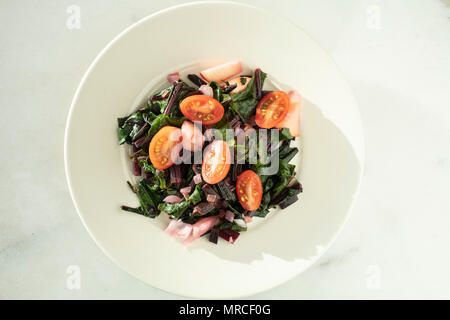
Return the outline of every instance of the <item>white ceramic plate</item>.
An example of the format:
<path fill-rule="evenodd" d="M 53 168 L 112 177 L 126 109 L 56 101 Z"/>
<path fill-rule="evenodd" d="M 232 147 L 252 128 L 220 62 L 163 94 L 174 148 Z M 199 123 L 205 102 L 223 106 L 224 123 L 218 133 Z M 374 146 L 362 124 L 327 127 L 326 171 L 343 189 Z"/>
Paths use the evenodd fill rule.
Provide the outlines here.
<path fill-rule="evenodd" d="M 65 140 L 65 162 L 68 182 L 74 203 L 83 222 L 92 237 L 109 257 L 127 272 L 153 286 L 183 296 L 202 298 L 227 298 L 247 296 L 273 287 L 295 276 L 311 265 L 329 246 L 346 220 L 359 185 L 363 158 L 363 141 L 359 114 L 349 87 L 332 60 L 312 39 L 290 22 L 259 9 L 231 2 L 202 2 L 173 7 L 145 18 L 118 35 L 97 57 L 84 76 L 75 95 L 68 119 Z M 216 246 L 203 238 L 186 248 L 163 232 L 168 218 L 151 219 L 121 211 L 120 204 L 137 205 L 137 200 L 124 182 L 131 177 L 129 167 L 123 156 L 123 148 L 117 144 L 116 119 L 129 113 L 170 72 L 197 69 L 230 59 L 241 59 L 249 67 L 259 66 L 273 79 L 299 91 L 307 101 L 303 106 L 301 180 L 305 190 L 297 203 L 284 210 L 272 213 L 263 221 L 250 226 L 248 232 L 243 232 L 234 246 L 222 240 Z"/>

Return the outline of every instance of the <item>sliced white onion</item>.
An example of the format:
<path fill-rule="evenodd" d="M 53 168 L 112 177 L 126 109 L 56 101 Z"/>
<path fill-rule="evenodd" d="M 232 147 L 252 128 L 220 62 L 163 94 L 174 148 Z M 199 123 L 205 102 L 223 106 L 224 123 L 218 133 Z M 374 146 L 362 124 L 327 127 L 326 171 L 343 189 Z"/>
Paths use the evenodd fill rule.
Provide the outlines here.
<path fill-rule="evenodd" d="M 179 79 L 180 81 L 180 76 L 178 72 L 174 72 L 176 73 L 172 73 L 167 76 L 167 81 L 168 79 L 169 83 L 174 83 L 178 81 Z"/>

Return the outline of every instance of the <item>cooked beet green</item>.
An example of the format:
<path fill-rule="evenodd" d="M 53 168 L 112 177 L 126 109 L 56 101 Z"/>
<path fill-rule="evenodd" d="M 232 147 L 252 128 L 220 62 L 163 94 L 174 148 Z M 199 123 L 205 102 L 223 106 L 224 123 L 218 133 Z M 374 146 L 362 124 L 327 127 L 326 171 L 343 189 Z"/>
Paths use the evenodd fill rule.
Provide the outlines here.
<path fill-rule="evenodd" d="M 206 85 L 212 89 L 200 91 L 181 80 L 174 82 L 164 89 L 150 96 L 144 106 L 127 116 L 118 119 L 118 143 L 131 145 L 130 159 L 134 174 L 139 181 L 135 184 L 127 182 L 139 201 L 140 207 L 121 206 L 122 210 L 153 218 L 165 211 L 173 221 L 166 231 L 181 237 L 184 233 L 194 236 L 191 229 L 206 230 L 201 235 L 209 233 L 209 242 L 216 243 L 220 237 L 234 244 L 241 231 L 247 230 L 247 223 L 254 217 L 265 217 L 273 207 L 278 206 L 283 209 L 296 202 L 302 190 L 302 186 L 295 177 L 295 165 L 289 163 L 299 151 L 297 147 L 291 147 L 291 142 L 295 139 L 288 128 L 284 128 L 276 134 L 260 130 L 254 119 L 255 111 L 259 102 L 269 91 L 262 90 L 267 75 L 258 68 L 247 78 L 241 75 L 241 84 L 248 82 L 247 88 L 221 80 L 207 82 L 196 74 L 189 74 L 188 79 L 198 87 Z M 204 94 L 201 92 L 208 92 L 224 107 L 224 116 L 214 124 L 201 126 L 201 133 L 206 140 L 201 150 L 194 152 L 183 150 L 183 162 L 177 162 L 164 170 L 157 170 L 151 162 L 155 159 L 149 157 L 149 145 L 156 133 L 165 126 L 181 127 L 184 121 L 188 121 L 180 109 L 180 103 L 188 96 Z M 208 184 L 203 180 L 201 163 L 191 164 L 214 139 L 224 140 L 229 147 L 234 159 L 226 176 L 216 184 Z M 239 176 L 245 180 L 243 173 L 249 169 L 255 171 L 254 179 L 261 180 L 262 189 L 258 183 L 258 193 L 263 195 L 256 211 L 247 211 L 243 207 L 249 208 L 241 193 L 238 198 L 236 193 L 245 191 L 236 189 L 236 182 Z M 215 71 L 223 75 L 228 74 L 227 79 L 238 76 L 234 71 L 240 64 L 232 63 L 219 68 Z M 263 170 L 270 168 L 274 160 L 280 161 L 277 172 L 266 175 Z M 257 163 L 252 162 L 251 149 L 256 148 Z M 256 141 L 251 138 L 251 133 L 256 133 Z M 278 136 L 279 140 L 275 141 L 273 135 Z M 231 93 L 236 87 L 238 92 Z M 239 184 L 240 189 L 246 184 Z M 210 68 L 209 75 L 213 75 Z"/>
<path fill-rule="evenodd" d="M 202 85 L 206 85 L 208 83 L 198 76 L 194 74 L 190 74 L 187 76 L 189 80 L 199 87 Z"/>
<path fill-rule="evenodd" d="M 231 94 L 232 103 L 231 105 L 233 109 L 241 118 L 244 123 L 248 122 L 251 116 L 255 114 L 256 107 L 258 103 L 261 98 L 258 99 L 258 96 L 261 96 L 259 89 L 263 86 L 266 76 L 266 74 L 258 69 L 256 69 L 260 72 L 255 72 L 246 89 L 239 93 Z M 259 80 L 255 80 L 256 77 Z"/>

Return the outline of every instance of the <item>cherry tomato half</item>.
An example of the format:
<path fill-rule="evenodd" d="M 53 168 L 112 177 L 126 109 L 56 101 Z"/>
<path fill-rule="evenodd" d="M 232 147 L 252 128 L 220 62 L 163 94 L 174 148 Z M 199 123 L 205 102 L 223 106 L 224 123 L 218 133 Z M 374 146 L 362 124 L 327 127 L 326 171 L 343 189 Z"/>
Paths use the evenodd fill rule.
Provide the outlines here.
<path fill-rule="evenodd" d="M 185 116 L 192 121 L 199 121 L 203 124 L 208 125 L 216 123 L 221 120 L 224 114 L 224 109 L 221 103 L 215 99 L 205 95 L 193 95 L 184 99 L 180 104 L 180 109 L 184 116 Z"/>
<path fill-rule="evenodd" d="M 173 165 L 174 161 L 179 157 L 179 153 L 182 147 L 182 137 L 180 128 L 169 126 L 165 126 L 158 131 L 153 137 L 150 143 L 149 148 L 149 154 L 151 162 L 156 169 L 163 170 Z"/>
<path fill-rule="evenodd" d="M 240 174 L 236 182 L 236 192 L 243 209 L 253 211 L 259 208 L 260 203 L 261 205 L 262 193 L 262 185 L 261 180 L 255 172 L 251 170 L 246 170 Z"/>
<path fill-rule="evenodd" d="M 285 92 L 281 91 L 275 91 L 268 94 L 258 103 L 256 111 L 255 121 L 258 126 L 262 128 L 271 128 L 275 126 L 283 120 L 286 116 L 288 112 L 289 108 L 289 97 Z"/>
<path fill-rule="evenodd" d="M 203 159 L 202 168 L 202 176 L 204 181 L 210 184 L 215 184 L 223 180 L 229 172 L 231 160 L 231 153 L 228 145 L 225 141 L 219 140 L 215 140 L 206 148 Z"/>
<path fill-rule="evenodd" d="M 261 181 L 258 175 L 254 171 L 250 170 L 246 170 L 238 176 L 236 184 L 236 192 L 239 200 L 243 208 L 247 210 L 253 211 L 258 209 L 262 200 L 263 190 Z"/>

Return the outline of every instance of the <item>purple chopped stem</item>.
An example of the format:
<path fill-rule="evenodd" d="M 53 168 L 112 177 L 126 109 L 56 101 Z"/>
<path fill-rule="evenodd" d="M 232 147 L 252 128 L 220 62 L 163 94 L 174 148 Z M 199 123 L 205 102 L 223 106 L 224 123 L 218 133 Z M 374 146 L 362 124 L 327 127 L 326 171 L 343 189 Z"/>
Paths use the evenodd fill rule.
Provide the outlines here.
<path fill-rule="evenodd" d="M 252 116 L 249 120 L 246 125 L 251 126 L 249 127 L 254 127 L 256 124 L 255 120 L 255 116 Z"/>
<path fill-rule="evenodd" d="M 144 136 L 143 136 L 136 141 L 134 143 L 134 147 L 139 148 L 143 145 L 147 137 L 145 134 Z"/>
<path fill-rule="evenodd" d="M 197 90 L 193 91 L 192 91 L 186 94 L 185 97 L 185 98 L 193 95 L 203 95 L 203 93 L 201 91 Z"/>
<path fill-rule="evenodd" d="M 272 92 L 274 91 L 268 90 L 263 90 L 262 93 L 262 97 L 263 97 Z"/>
<path fill-rule="evenodd" d="M 292 197 L 286 201 L 280 203 L 280 208 L 283 209 L 284 209 L 294 203 L 298 200 L 298 196 L 296 195 Z"/>
<path fill-rule="evenodd" d="M 231 177 L 227 177 L 224 181 L 228 188 L 232 191 L 236 190 L 235 189 L 235 183 L 233 183 L 233 180 L 232 182 Z"/>
<path fill-rule="evenodd" d="M 233 191 L 222 181 L 218 183 L 217 182 L 217 186 L 219 190 L 219 191 L 224 199 L 227 200 L 232 200 L 232 195 Z"/>
<path fill-rule="evenodd" d="M 235 124 L 236 126 L 236 123 L 239 123 L 239 116 L 236 115 L 236 116 L 231 119 L 229 123 L 232 128 Z"/>
<path fill-rule="evenodd" d="M 219 194 L 208 184 L 204 184 L 202 188 L 202 189 L 206 195 L 211 194 L 216 195 L 217 199 L 220 199 L 221 198 Z"/>
<path fill-rule="evenodd" d="M 170 176 L 170 180 L 172 184 L 177 184 L 182 182 L 181 172 L 181 168 L 180 165 L 174 165 L 169 168 Z"/>
<path fill-rule="evenodd" d="M 198 169 L 196 164 L 194 164 L 193 163 L 192 168 L 195 174 L 201 174 L 201 173 Z"/>
<path fill-rule="evenodd" d="M 227 207 L 227 203 L 224 200 L 220 199 L 216 199 L 216 201 L 214 203 L 215 208 L 221 209 L 219 208 L 225 208 Z"/>
<path fill-rule="evenodd" d="M 270 204 L 277 204 L 281 202 L 287 195 L 289 189 L 287 188 L 286 188 L 280 192 L 277 196 L 270 201 Z"/>
<path fill-rule="evenodd" d="M 133 137 L 132 140 L 134 143 L 138 138 L 142 137 L 142 136 L 145 132 L 145 131 L 150 125 L 146 122 L 138 131 Z"/>
<path fill-rule="evenodd" d="M 204 85 L 208 83 L 200 77 L 195 74 L 188 74 L 188 79 L 195 84 L 200 87 L 202 85 Z"/>
<path fill-rule="evenodd" d="M 256 99 L 259 100 L 262 98 L 262 92 L 261 75 L 261 69 L 259 68 L 258 67 L 255 71 L 255 77 Z"/>
<path fill-rule="evenodd" d="M 204 202 L 200 203 L 196 206 L 195 207 L 193 212 L 198 214 L 200 215 L 204 215 L 212 211 L 215 207 L 209 203 L 207 202 Z"/>
<path fill-rule="evenodd" d="M 218 229 L 213 228 L 210 233 L 209 237 L 209 241 L 215 244 L 219 243 L 218 242 L 219 233 Z"/>
<path fill-rule="evenodd" d="M 226 107 L 231 103 L 232 99 L 228 99 L 228 100 L 222 102 L 223 107 Z"/>
<path fill-rule="evenodd" d="M 164 112 L 165 115 L 168 115 L 170 112 L 172 108 L 175 103 L 176 99 L 177 99 L 183 84 L 182 82 L 178 82 L 180 83 L 176 83 L 173 90 L 168 102 L 166 109 Z"/>
<path fill-rule="evenodd" d="M 242 164 L 235 164 L 233 167 L 232 176 L 232 180 L 235 181 L 236 181 L 238 176 L 239 176 L 242 171 Z"/>
<path fill-rule="evenodd" d="M 251 218 L 252 217 L 255 215 L 256 211 L 253 211 L 245 210 L 243 214 L 243 215 Z"/>
<path fill-rule="evenodd" d="M 223 93 L 227 94 L 229 93 L 237 87 L 237 84 L 236 83 L 230 86 L 225 90 L 224 89 Z"/>
<path fill-rule="evenodd" d="M 227 230 L 220 230 L 219 232 L 219 236 L 233 244 L 236 241 L 240 234 L 239 232 L 229 229 L 225 229 Z"/>
<path fill-rule="evenodd" d="M 135 176 L 141 176 L 141 168 L 138 164 L 138 163 L 133 161 L 133 171 Z"/>
<path fill-rule="evenodd" d="M 151 100 L 156 101 L 161 100 L 165 100 L 169 95 L 169 90 L 165 89 L 167 90 L 164 90 L 163 94 L 159 96 L 157 95 L 152 96 Z"/>

